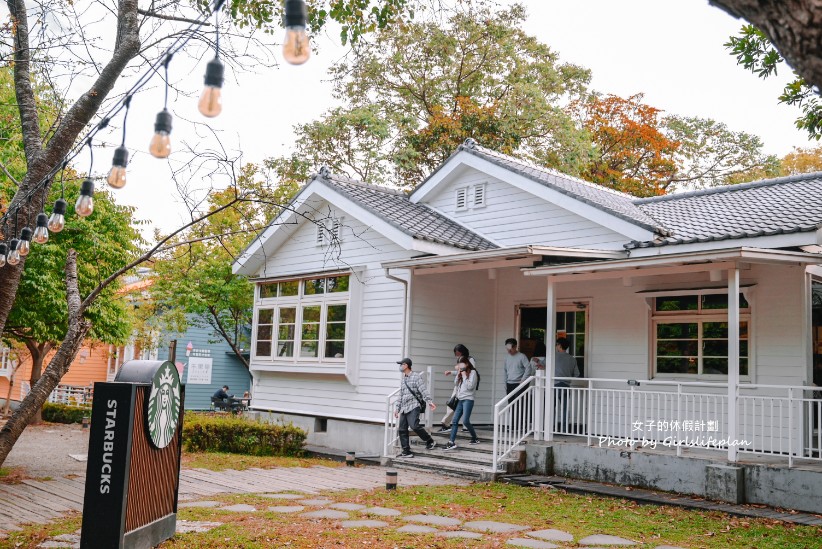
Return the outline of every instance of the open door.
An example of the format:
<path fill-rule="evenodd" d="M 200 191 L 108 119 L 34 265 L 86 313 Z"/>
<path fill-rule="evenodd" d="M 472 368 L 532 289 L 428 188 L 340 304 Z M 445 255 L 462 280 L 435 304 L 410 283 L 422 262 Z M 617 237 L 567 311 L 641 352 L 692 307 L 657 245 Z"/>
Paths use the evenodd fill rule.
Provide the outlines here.
<path fill-rule="evenodd" d="M 585 361 L 587 345 L 588 303 L 577 302 L 570 304 L 558 304 L 556 316 L 556 335 L 546 342 L 545 336 L 547 312 L 547 307 L 524 305 L 519 305 L 519 349 L 530 359 L 538 352 L 542 352 L 542 345 L 546 345 L 547 350 L 553 351 L 556 338 L 565 336 L 571 344 L 569 351 L 575 356 L 581 377 L 585 377 Z"/>

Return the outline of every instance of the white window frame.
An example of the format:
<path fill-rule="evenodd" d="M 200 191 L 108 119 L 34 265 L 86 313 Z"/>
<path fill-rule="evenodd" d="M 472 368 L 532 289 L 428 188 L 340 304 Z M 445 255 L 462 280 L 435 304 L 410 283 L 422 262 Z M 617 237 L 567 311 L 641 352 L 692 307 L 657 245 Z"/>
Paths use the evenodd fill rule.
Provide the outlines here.
<path fill-rule="evenodd" d="M 710 381 L 726 381 L 729 377 L 725 374 L 702 374 L 703 368 L 702 343 L 703 339 L 703 324 L 709 322 L 728 322 L 728 309 L 701 309 L 702 295 L 712 295 L 727 294 L 727 289 L 700 289 L 698 290 L 679 290 L 648 292 L 652 297 L 648 297 L 651 316 L 650 329 L 650 357 L 652 378 L 659 379 L 673 379 L 693 381 L 699 380 Z M 678 323 L 698 323 L 697 347 L 698 355 L 698 374 L 682 373 L 659 373 L 657 367 L 657 327 L 659 323 L 663 324 Z M 754 376 L 754 355 L 753 304 L 747 287 L 740 291 L 748 302 L 748 308 L 739 308 L 739 323 L 746 322 L 748 327 L 747 339 L 748 345 L 747 364 L 747 374 L 740 376 L 740 380 L 750 382 Z M 655 311 L 655 300 L 660 298 L 690 296 L 697 295 L 700 305 L 700 309 L 683 311 Z"/>
<path fill-rule="evenodd" d="M 254 314 L 251 352 L 252 362 L 259 363 L 266 363 L 276 366 L 297 366 L 344 367 L 351 350 L 351 305 L 350 301 L 351 287 L 354 277 L 352 273 L 333 273 L 295 278 L 289 278 L 266 282 L 267 284 L 294 281 L 298 282 L 298 291 L 296 296 L 272 297 L 262 298 L 259 283 L 255 290 L 256 296 Z M 327 329 L 328 307 L 336 305 L 346 305 L 344 356 L 340 358 L 324 357 L 327 338 Z M 303 308 L 310 306 L 320 306 L 319 335 L 317 357 L 301 357 L 303 313 Z M 293 356 L 287 357 L 278 356 L 279 340 L 278 342 L 280 312 L 281 308 L 295 308 L 295 314 L 293 348 Z M 309 280 L 334 278 L 341 276 L 349 276 L 349 291 L 317 294 L 305 294 L 305 282 Z M 257 341 L 260 310 L 272 310 L 271 355 L 257 355 Z"/>

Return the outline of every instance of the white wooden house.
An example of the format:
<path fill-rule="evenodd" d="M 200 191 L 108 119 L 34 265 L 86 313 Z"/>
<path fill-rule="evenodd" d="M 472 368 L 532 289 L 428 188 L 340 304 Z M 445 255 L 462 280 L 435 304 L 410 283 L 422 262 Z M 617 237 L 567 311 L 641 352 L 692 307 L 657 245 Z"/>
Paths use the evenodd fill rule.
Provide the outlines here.
<path fill-rule="evenodd" d="M 706 446 L 733 463 L 741 452 L 775 455 L 788 461 L 820 459 L 822 410 L 812 390 L 815 363 L 822 355 L 822 239 L 822 175 L 814 174 L 651 198 L 638 199 L 491 151 L 469 140 L 409 195 L 320 171 L 235 263 L 234 270 L 257 281 L 251 363 L 255 407 L 293 420 L 309 429 L 311 441 L 347 450 L 384 452 L 388 397 L 398 386 L 397 359 L 408 354 L 417 370 L 432 368 L 431 384 L 440 405 L 448 398 L 452 380 L 441 373 L 453 365 L 453 345 L 464 343 L 476 359 L 482 380 L 472 422 L 495 426 L 495 464 L 525 437 L 550 440 L 556 435 L 576 436 L 595 446 L 602 438 L 677 441 L 677 454 L 694 438 L 712 436 L 717 442 Z M 569 338 L 584 376 L 562 392 L 552 391 L 551 366 L 516 403 L 507 403 L 502 369 L 505 338 L 517 337 L 527 352 L 548 333 L 549 350 L 557 333 Z M 511 407 L 526 406 L 532 413 L 524 425 L 511 425 Z M 562 400 L 569 416 L 567 426 L 554 422 Z"/>

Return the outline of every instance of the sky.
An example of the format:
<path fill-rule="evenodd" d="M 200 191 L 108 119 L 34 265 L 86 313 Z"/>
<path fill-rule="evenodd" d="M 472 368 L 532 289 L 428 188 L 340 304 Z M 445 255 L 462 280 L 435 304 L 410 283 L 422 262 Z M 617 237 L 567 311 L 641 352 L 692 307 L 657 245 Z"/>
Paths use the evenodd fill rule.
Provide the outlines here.
<path fill-rule="evenodd" d="M 799 111 L 777 103 L 778 94 L 791 74 L 780 74 L 779 78 L 764 81 L 740 68 L 723 45 L 743 24 L 703 0 L 678 1 L 625 0 L 620 2 L 600 0 L 524 0 L 529 15 L 525 30 L 558 52 L 561 60 L 592 69 L 592 89 L 625 97 L 642 91 L 646 103 L 673 114 L 707 117 L 726 123 L 731 129 L 757 134 L 765 141 L 765 152 L 782 156 L 795 147 L 816 146 L 792 125 Z M 335 105 L 327 72 L 329 66 L 346 53 L 333 36 L 318 37 L 320 51 L 299 68 L 281 62 L 280 67 L 251 74 L 234 74 L 229 71 L 223 90 L 224 104 L 223 114 L 209 122 L 231 154 L 242 154 L 242 162 L 259 162 L 265 158 L 289 153 L 295 125 L 316 119 L 326 110 Z M 129 116 L 127 145 L 132 152 L 127 187 L 114 193 L 118 202 L 136 207 L 135 217 L 150 222 L 143 227 L 147 236 L 154 227 L 166 233 L 186 222 L 187 213 L 170 177 L 171 167 L 178 166 L 182 159 L 173 153 L 169 161 L 155 160 L 146 153 L 153 130 L 154 115 L 162 108 L 162 90 L 158 87 L 141 95 Z M 205 64 L 188 66 L 175 60 L 170 68 L 171 78 L 194 93 L 194 97 L 174 97 L 169 106 L 176 118 L 172 134 L 174 150 L 181 150 L 183 141 L 194 148 L 208 144 L 208 133 L 190 121 L 202 119 L 196 110 L 197 90 L 201 88 Z M 112 148 L 97 155 L 107 165 Z"/>

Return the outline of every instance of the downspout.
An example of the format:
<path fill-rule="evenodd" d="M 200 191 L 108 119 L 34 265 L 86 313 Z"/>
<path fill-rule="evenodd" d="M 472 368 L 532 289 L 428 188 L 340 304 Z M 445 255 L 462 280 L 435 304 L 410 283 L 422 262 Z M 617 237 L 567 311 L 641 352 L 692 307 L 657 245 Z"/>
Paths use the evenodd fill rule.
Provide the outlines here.
<path fill-rule="evenodd" d="M 402 332 L 403 333 L 402 352 L 402 356 L 404 357 L 408 356 L 408 349 L 410 333 L 410 286 L 408 281 L 390 274 L 390 268 L 384 268 L 385 277 L 389 279 L 403 284 L 405 288 L 404 295 L 404 308 Z"/>

